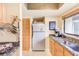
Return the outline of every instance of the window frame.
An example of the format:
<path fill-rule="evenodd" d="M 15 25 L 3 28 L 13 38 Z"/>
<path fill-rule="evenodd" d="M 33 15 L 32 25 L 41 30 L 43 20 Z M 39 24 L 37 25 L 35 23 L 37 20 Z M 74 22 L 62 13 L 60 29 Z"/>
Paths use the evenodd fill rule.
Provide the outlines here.
<path fill-rule="evenodd" d="M 63 32 L 66 34 L 77 36 L 79 36 L 79 34 L 78 34 L 66 33 L 65 30 L 65 22 L 67 18 L 72 17 L 78 14 L 79 14 L 79 13 L 75 13 L 77 14 L 74 14 L 68 17 L 64 18 L 64 28 L 63 26 L 64 30 Z"/>

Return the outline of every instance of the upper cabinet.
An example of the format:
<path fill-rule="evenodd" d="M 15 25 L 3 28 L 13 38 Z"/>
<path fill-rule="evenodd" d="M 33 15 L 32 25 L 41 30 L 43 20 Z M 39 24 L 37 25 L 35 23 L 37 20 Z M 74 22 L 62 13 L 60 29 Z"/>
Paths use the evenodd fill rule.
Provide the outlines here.
<path fill-rule="evenodd" d="M 0 3 L 0 22 L 4 21 L 3 20 L 3 5 L 4 4 Z"/>
<path fill-rule="evenodd" d="M 4 21 L 5 18 L 6 20 L 6 5 L 4 3 L 0 3 L 0 20 Z"/>
<path fill-rule="evenodd" d="M 0 4 L 0 21 L 2 17 L 2 4 Z"/>
<path fill-rule="evenodd" d="M 19 16 L 19 4 L 17 3 L 10 3 L 8 4 L 7 2 L 6 7 L 6 15 L 7 13 L 6 17 L 9 23 L 10 21 L 10 24 L 13 18 L 11 17 L 16 16 L 20 17 Z"/>
<path fill-rule="evenodd" d="M 0 22 L 6 23 L 10 23 L 14 20 L 12 20 L 13 18 L 11 17 L 15 16 L 18 16 L 19 18 L 19 4 L 17 3 L 11 3 L 13 4 L 9 3 L 0 3 Z"/>

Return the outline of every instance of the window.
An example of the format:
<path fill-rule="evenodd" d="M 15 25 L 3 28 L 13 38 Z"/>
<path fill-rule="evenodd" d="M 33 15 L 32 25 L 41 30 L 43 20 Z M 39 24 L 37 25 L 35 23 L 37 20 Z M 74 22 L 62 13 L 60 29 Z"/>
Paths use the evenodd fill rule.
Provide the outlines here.
<path fill-rule="evenodd" d="M 79 35 L 79 14 L 75 14 L 77 15 L 74 15 L 65 19 L 64 32 L 66 33 Z"/>

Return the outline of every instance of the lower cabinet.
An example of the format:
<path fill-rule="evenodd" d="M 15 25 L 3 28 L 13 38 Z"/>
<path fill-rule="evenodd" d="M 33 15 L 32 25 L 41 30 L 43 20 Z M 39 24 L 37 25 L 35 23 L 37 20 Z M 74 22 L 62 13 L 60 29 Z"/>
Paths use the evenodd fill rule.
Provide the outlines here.
<path fill-rule="evenodd" d="M 54 47 L 55 45 L 54 52 L 55 52 L 55 56 L 62 56 L 63 54 L 63 48 L 64 47 L 60 46 L 56 41 L 55 43 Z"/>
<path fill-rule="evenodd" d="M 54 50 L 55 52 L 54 45 L 55 44 L 53 40 L 51 40 L 50 43 L 50 51 L 53 56 L 55 55 L 55 53 Z"/>
<path fill-rule="evenodd" d="M 73 56 L 73 54 L 67 50 L 65 48 L 64 50 L 64 56 Z"/>
<path fill-rule="evenodd" d="M 55 40 L 50 38 L 49 40 L 49 44 L 50 48 L 49 47 L 51 55 L 54 56 L 73 56 L 73 54 L 65 48 L 58 43 L 59 42 L 53 41 Z"/>

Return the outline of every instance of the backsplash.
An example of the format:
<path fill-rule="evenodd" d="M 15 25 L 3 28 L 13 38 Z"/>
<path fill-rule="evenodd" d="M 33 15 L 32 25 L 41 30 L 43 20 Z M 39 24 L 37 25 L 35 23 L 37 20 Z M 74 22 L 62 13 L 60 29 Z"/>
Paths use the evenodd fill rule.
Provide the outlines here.
<path fill-rule="evenodd" d="M 67 38 L 67 40 L 74 43 L 79 44 L 79 39 L 69 36 L 65 35 L 63 35 L 63 38 Z"/>

